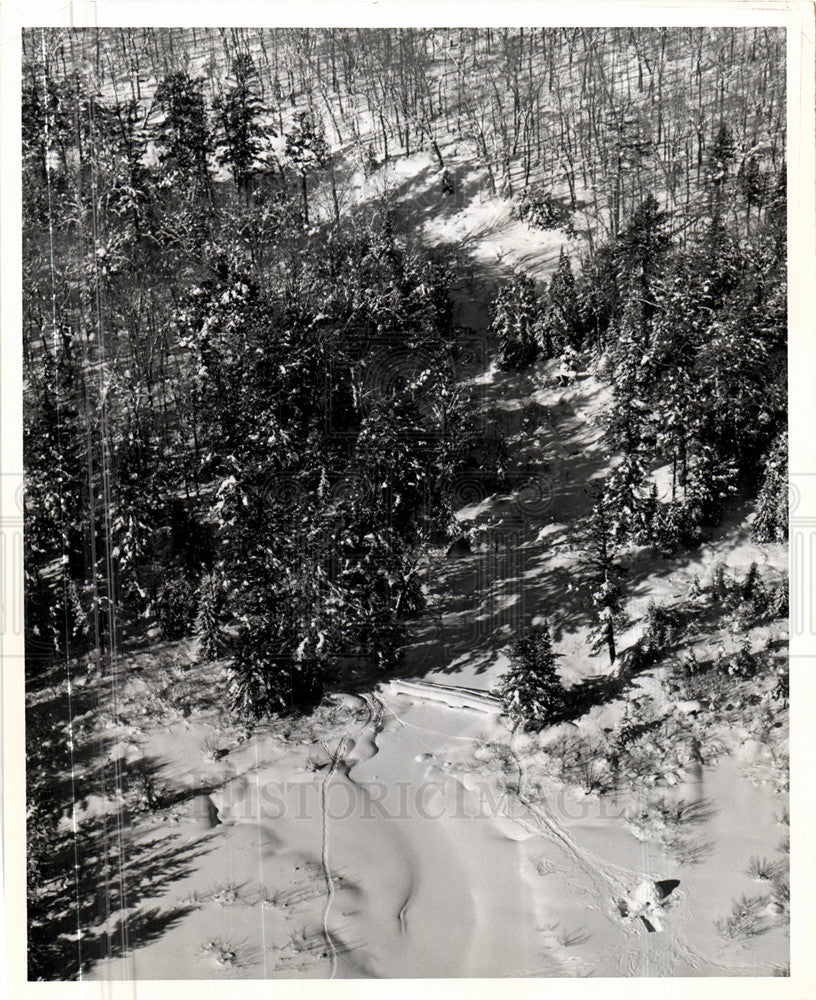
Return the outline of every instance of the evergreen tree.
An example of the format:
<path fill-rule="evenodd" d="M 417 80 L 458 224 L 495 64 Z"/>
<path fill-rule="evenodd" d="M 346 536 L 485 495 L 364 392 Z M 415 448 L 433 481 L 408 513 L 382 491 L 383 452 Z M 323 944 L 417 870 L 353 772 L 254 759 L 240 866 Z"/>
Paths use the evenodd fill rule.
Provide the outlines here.
<path fill-rule="evenodd" d="M 108 218 L 125 226 L 124 236 L 129 242 L 138 243 L 138 251 L 129 255 L 129 269 L 145 269 L 152 259 L 145 256 L 152 248 L 146 237 L 155 235 L 156 223 L 153 202 L 155 195 L 151 173 L 145 162 L 148 143 L 148 133 L 142 126 L 142 112 L 137 102 L 132 100 L 109 104 L 102 119 L 106 126 L 99 145 L 109 160 L 109 193 L 107 197 Z M 97 169 L 101 158 L 97 156 Z"/>
<path fill-rule="evenodd" d="M 699 325 L 700 314 L 705 316 L 727 304 L 728 298 L 738 286 L 748 265 L 743 249 L 735 236 L 728 228 L 719 216 L 715 215 L 704 232 L 701 240 L 678 258 L 675 268 L 674 295 L 669 305 L 673 307 L 675 326 L 679 323 L 685 326 L 694 321 Z"/>
<path fill-rule="evenodd" d="M 649 539 L 653 514 L 650 501 L 650 484 L 645 470 L 640 452 L 636 449 L 625 454 L 621 462 L 611 472 L 607 481 L 607 491 L 610 511 L 614 512 L 612 530 L 613 540 L 619 544 L 629 540 L 642 544 Z"/>
<path fill-rule="evenodd" d="M 671 502 L 675 501 L 681 488 L 685 487 L 690 453 L 693 448 L 694 426 L 694 405 L 693 401 L 695 390 L 688 373 L 683 367 L 676 365 L 664 372 L 657 401 L 655 420 L 657 429 L 656 446 L 659 454 L 671 464 Z"/>
<path fill-rule="evenodd" d="M 309 224 L 307 179 L 310 174 L 325 167 L 329 163 L 330 152 L 322 129 L 309 111 L 302 111 L 295 114 L 292 126 L 286 133 L 286 157 L 300 175 L 305 225 Z"/>
<path fill-rule="evenodd" d="M 199 643 L 199 651 L 206 659 L 215 659 L 224 650 L 226 643 L 221 623 L 225 602 L 225 595 L 221 580 L 215 574 L 207 574 L 202 580 L 198 593 L 198 604 L 195 628 Z"/>
<path fill-rule="evenodd" d="M 600 354 L 609 338 L 609 330 L 620 313 L 622 305 L 622 291 L 614 243 L 607 243 L 598 248 L 596 252 L 588 255 L 582 260 L 581 277 L 577 284 L 579 309 L 582 329 L 591 337 L 596 351 Z"/>
<path fill-rule="evenodd" d="M 634 212 L 628 225 L 618 237 L 615 243 L 615 253 L 621 275 L 639 280 L 652 278 L 659 274 L 662 257 L 671 248 L 671 237 L 667 231 L 668 213 L 661 208 L 654 195 L 648 194 Z"/>
<path fill-rule="evenodd" d="M 44 378 L 26 369 L 23 447 L 25 470 L 24 543 L 26 654 L 32 665 L 42 656 L 65 655 L 72 646 L 72 641 L 83 627 L 83 614 L 76 596 L 85 581 L 86 571 L 85 559 L 90 540 L 86 439 L 77 400 L 80 384 L 70 328 L 62 328 L 57 358 L 45 361 L 49 372 Z"/>
<path fill-rule="evenodd" d="M 539 731 L 559 718 L 565 707 L 565 693 L 555 666 L 556 656 L 552 650 L 549 626 L 545 624 L 527 629 L 514 643 L 511 652 L 511 669 L 502 676 L 498 690 L 502 702 L 503 712 L 514 724 L 528 731 Z"/>
<path fill-rule="evenodd" d="M 784 332 L 786 327 L 785 282 L 776 266 L 763 274 L 749 265 L 741 281 L 717 315 L 706 324 L 706 333 L 697 352 L 692 379 L 696 384 L 694 397 L 700 420 L 700 434 L 721 456 L 733 459 L 739 469 L 751 473 L 784 419 L 787 402 Z"/>
<path fill-rule="evenodd" d="M 627 325 L 636 337 L 640 350 L 648 350 L 651 344 L 651 326 L 656 310 L 655 295 L 661 283 L 666 256 L 671 246 L 671 238 L 667 231 L 668 213 L 661 209 L 655 197 L 649 194 L 634 212 L 629 224 L 622 232 L 615 243 L 614 250 L 621 290 L 627 307 Z"/>
<path fill-rule="evenodd" d="M 763 461 L 764 470 L 761 488 L 756 503 L 756 514 L 752 531 L 754 539 L 761 542 L 783 542 L 787 540 L 789 515 L 788 510 L 788 431 L 782 431 L 774 440 Z"/>
<path fill-rule="evenodd" d="M 252 58 L 247 53 L 240 53 L 234 58 L 232 66 L 233 85 L 214 105 L 218 116 L 221 137 L 225 148 L 220 158 L 222 162 L 229 165 L 236 185 L 246 191 L 257 165 L 258 158 L 267 145 L 268 137 L 276 134 L 272 129 L 263 125 L 260 119 L 263 108 L 258 92 L 259 80 Z"/>
<path fill-rule="evenodd" d="M 33 67 L 29 65 L 25 68 L 22 81 L 21 103 L 23 195 L 24 210 L 32 222 L 41 226 L 63 218 L 62 203 L 71 181 L 68 175 L 69 151 L 76 130 L 75 117 L 72 113 L 70 100 L 73 80 L 55 80 L 50 74 L 44 78 L 42 66 Z M 49 185 L 51 192 L 50 206 L 48 196 Z"/>
<path fill-rule="evenodd" d="M 778 256 L 783 257 L 786 250 L 787 224 L 787 176 L 786 165 L 783 160 L 773 184 L 766 212 L 766 222 L 769 233 L 774 243 Z"/>
<path fill-rule="evenodd" d="M 684 493 L 684 505 L 687 512 L 689 533 L 686 543 L 694 543 L 700 539 L 700 526 L 717 524 L 721 518 L 727 498 L 736 494 L 739 475 L 739 470 L 732 456 L 720 454 L 717 449 L 699 438 L 695 443 L 693 452 L 689 456 L 683 479 Z"/>
<path fill-rule="evenodd" d="M 116 542 L 115 555 L 122 586 L 120 596 L 124 602 L 135 606 L 149 599 L 155 600 L 169 566 L 169 558 L 159 566 L 154 558 L 160 538 L 159 530 L 162 518 L 162 493 L 167 485 L 167 479 L 161 484 L 158 469 L 161 459 L 154 439 L 138 437 L 131 431 L 117 450 L 115 464 L 112 471 L 111 506 L 110 517 L 112 534 Z"/>
<path fill-rule="evenodd" d="M 542 328 L 542 346 L 546 357 L 553 356 L 564 347 L 580 347 L 582 338 L 580 313 L 575 280 L 569 258 L 562 247 L 560 254 L 558 267 L 550 282 L 546 295 Z"/>
<path fill-rule="evenodd" d="M 161 634 L 164 639 L 171 640 L 181 639 L 190 634 L 196 614 L 196 598 L 195 591 L 184 573 L 177 572 L 165 579 L 158 593 L 153 611 Z"/>
<path fill-rule="evenodd" d="M 232 681 L 232 708 L 242 718 L 261 718 L 265 716 L 298 714 L 313 709 L 321 700 L 326 663 L 314 643 L 302 640 L 296 624 L 299 617 L 295 608 L 279 605 L 249 620 L 236 636 L 230 670 Z"/>
<path fill-rule="evenodd" d="M 493 319 L 491 328 L 499 341 L 500 359 L 503 367 L 520 370 L 531 364 L 539 354 L 539 306 L 534 280 L 523 271 L 519 271 L 500 286 L 493 304 Z"/>
<path fill-rule="evenodd" d="M 765 193 L 766 179 L 761 170 L 757 157 L 748 154 L 741 163 L 737 175 L 741 192 L 745 201 L 746 215 L 746 228 L 750 232 L 751 210 L 755 204 L 761 213 Z"/>
<path fill-rule="evenodd" d="M 596 615 L 596 622 L 590 634 L 592 654 L 596 654 L 605 647 L 609 655 L 610 665 L 614 665 L 616 658 L 615 634 L 621 618 L 622 594 L 620 584 L 620 569 L 616 561 L 615 536 L 616 532 L 614 507 L 608 492 L 604 489 L 599 496 L 590 519 L 587 534 L 587 558 L 594 581 L 592 600 Z"/>
<path fill-rule="evenodd" d="M 726 121 L 722 120 L 713 142 L 707 151 L 707 180 L 711 187 L 712 207 L 712 213 L 722 214 L 724 193 L 730 176 L 731 167 L 735 159 L 735 153 L 734 142 L 731 130 Z"/>
<path fill-rule="evenodd" d="M 156 90 L 154 103 L 161 117 L 154 129 L 153 137 L 158 151 L 162 172 L 160 186 L 182 192 L 189 190 L 195 195 L 203 195 L 211 200 L 212 192 L 208 158 L 211 152 L 212 137 L 208 123 L 203 91 L 204 80 L 191 78 L 186 72 L 181 71 L 169 75 L 162 80 Z"/>

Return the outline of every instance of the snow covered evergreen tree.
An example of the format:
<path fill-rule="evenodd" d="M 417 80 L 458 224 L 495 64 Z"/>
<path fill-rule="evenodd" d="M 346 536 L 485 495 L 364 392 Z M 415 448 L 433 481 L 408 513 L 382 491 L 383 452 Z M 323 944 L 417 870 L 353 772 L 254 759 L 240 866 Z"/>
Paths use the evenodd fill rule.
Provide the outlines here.
<path fill-rule="evenodd" d="M 534 280 L 523 271 L 516 271 L 511 278 L 500 286 L 493 304 L 493 319 L 491 328 L 499 341 L 500 358 L 503 367 L 520 370 L 531 364 L 540 352 L 539 325 L 540 308 Z"/>
<path fill-rule="evenodd" d="M 502 676 L 498 690 L 502 702 L 503 712 L 514 724 L 528 731 L 538 731 L 559 718 L 565 707 L 565 693 L 555 666 L 556 656 L 553 652 L 549 627 L 547 623 L 527 629 L 513 644 L 510 670 Z"/>
<path fill-rule="evenodd" d="M 221 621 L 225 603 L 225 596 L 221 580 L 215 574 L 207 574 L 202 580 L 198 592 L 198 603 L 195 629 L 199 642 L 199 651 L 206 659 L 214 659 L 224 650 L 226 643 Z"/>
<path fill-rule="evenodd" d="M 263 108 L 258 92 L 259 81 L 252 58 L 247 53 L 239 53 L 233 61 L 232 68 L 233 84 L 226 93 L 216 101 L 215 108 L 219 121 L 221 135 L 224 146 L 220 159 L 229 166 L 236 184 L 241 189 L 246 189 L 258 164 L 258 159 L 268 142 L 268 137 L 276 134 L 269 126 L 264 126 L 260 119 Z"/>
<path fill-rule="evenodd" d="M 323 168 L 328 164 L 330 152 L 322 129 L 309 111 L 296 112 L 292 126 L 286 133 L 286 157 L 300 175 L 305 225 L 309 225 L 308 194 L 308 177 L 310 173 Z"/>
<path fill-rule="evenodd" d="M 326 663 L 313 644 L 300 640 L 296 625 L 297 616 L 279 606 L 265 616 L 252 619 L 239 631 L 234 644 L 234 654 L 231 666 L 233 708 L 241 718 L 260 718 L 275 714 L 285 715 L 296 714 L 312 709 L 319 703 L 323 689 L 323 675 Z"/>
<path fill-rule="evenodd" d="M 86 554 L 91 548 L 89 489 L 87 478 L 87 438 L 83 426 L 82 413 L 77 404 L 82 382 L 73 349 L 71 330 L 63 329 L 55 359 L 49 349 L 43 377 L 26 368 L 26 389 L 23 449 L 26 469 L 24 511 L 25 550 L 24 554 L 26 655 L 33 668 L 40 657 L 67 653 L 77 624 L 78 603 L 70 599 L 72 587 L 81 588 L 94 567 L 86 565 Z"/>
<path fill-rule="evenodd" d="M 191 631 L 196 612 L 196 597 L 194 589 L 184 573 L 176 572 L 168 577 L 162 585 L 155 602 L 154 610 L 158 626 L 162 637 L 168 640 L 175 640 L 187 636 Z"/>
<path fill-rule="evenodd" d="M 546 357 L 552 357 L 565 347 L 580 347 L 582 338 L 581 321 L 576 285 L 569 258 L 562 247 L 558 267 L 551 280 L 546 295 L 541 333 L 543 350 Z"/>
<path fill-rule="evenodd" d="M 789 515 L 788 508 L 788 431 L 783 431 L 774 440 L 763 461 L 764 470 L 762 483 L 756 503 L 756 515 L 752 531 L 754 539 L 761 542 L 783 542 L 787 540 Z"/>
<path fill-rule="evenodd" d="M 615 664 L 616 657 L 616 632 L 621 619 L 622 594 L 620 584 L 620 569 L 616 561 L 615 531 L 615 512 L 608 493 L 605 489 L 599 496 L 590 519 L 587 534 L 587 560 L 594 578 L 594 589 L 592 595 L 592 602 L 595 609 L 596 621 L 590 633 L 592 654 L 596 654 L 606 647 L 611 665 Z"/>
<path fill-rule="evenodd" d="M 212 198 L 211 180 L 208 161 L 212 140 L 203 93 L 204 80 L 191 78 L 186 72 L 180 71 L 166 76 L 156 89 L 155 105 L 161 117 L 154 129 L 154 141 L 158 150 L 162 173 L 160 184 L 167 189 L 184 192 L 189 188 L 193 193 Z"/>
<path fill-rule="evenodd" d="M 654 196 L 649 193 L 633 214 L 630 222 L 616 240 L 614 251 L 624 304 L 628 305 L 630 329 L 636 334 L 638 346 L 645 352 L 651 345 L 651 324 L 656 310 L 655 293 L 661 282 L 666 256 L 671 246 L 671 238 L 668 232 L 668 213 L 662 209 Z"/>
<path fill-rule="evenodd" d="M 726 120 L 721 120 L 715 137 L 707 152 L 707 180 L 710 186 L 712 210 L 718 215 L 722 213 L 725 190 L 730 177 L 730 171 L 736 154 L 732 132 Z"/>
<path fill-rule="evenodd" d="M 611 472 L 607 481 L 607 492 L 609 507 L 614 513 L 612 529 L 613 540 L 617 543 L 622 543 L 628 540 L 641 544 L 648 542 L 653 514 L 651 502 L 651 489 L 653 484 L 648 479 L 639 450 L 635 449 L 624 454 L 622 461 Z"/>

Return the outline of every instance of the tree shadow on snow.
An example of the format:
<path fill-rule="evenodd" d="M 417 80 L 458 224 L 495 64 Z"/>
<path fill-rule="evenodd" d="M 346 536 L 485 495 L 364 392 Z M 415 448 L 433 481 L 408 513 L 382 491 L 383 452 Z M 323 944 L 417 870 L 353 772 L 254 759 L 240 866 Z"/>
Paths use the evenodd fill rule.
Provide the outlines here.
<path fill-rule="evenodd" d="M 29 910 L 29 979 L 66 980 L 79 978 L 100 961 L 121 956 L 158 938 L 195 908 L 187 905 L 167 909 L 157 905 L 137 910 L 144 901 L 163 895 L 169 887 L 192 872 L 194 859 L 211 850 L 203 840 L 184 843 L 179 836 L 162 837 L 158 844 L 135 842 L 114 816 L 83 821 L 75 838 L 71 832 L 59 833 L 48 856 L 42 859 L 36 885 L 30 887 Z"/>
<path fill-rule="evenodd" d="M 176 835 L 161 835 L 150 842 L 132 836 L 131 812 L 163 810 L 190 798 L 191 792 L 168 781 L 158 759 L 144 758 L 128 766 L 121 762 L 102 761 L 72 776 L 64 771 L 44 775 L 42 764 L 28 775 L 37 811 L 28 826 L 29 865 L 28 869 L 29 979 L 60 980 L 79 978 L 101 960 L 123 956 L 135 947 L 157 939 L 191 910 L 187 907 L 139 909 L 143 902 L 164 895 L 170 886 L 193 871 L 195 859 L 211 849 L 203 837 L 191 842 Z M 84 806 L 92 793 L 112 809 L 105 815 L 87 815 Z M 77 810 L 71 814 L 72 794 Z"/>

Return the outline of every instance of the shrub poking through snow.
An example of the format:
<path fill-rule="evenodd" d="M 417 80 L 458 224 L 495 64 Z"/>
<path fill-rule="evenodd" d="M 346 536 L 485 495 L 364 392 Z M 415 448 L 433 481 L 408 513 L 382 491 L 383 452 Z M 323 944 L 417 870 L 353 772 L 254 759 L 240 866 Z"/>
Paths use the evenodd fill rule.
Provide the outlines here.
<path fill-rule="evenodd" d="M 773 907 L 783 925 L 788 921 L 790 910 L 790 887 L 789 874 L 787 870 L 787 866 L 784 862 L 780 862 L 773 879 L 772 900 Z"/>
<path fill-rule="evenodd" d="M 209 901 L 216 902 L 223 906 L 228 905 L 232 905 L 240 901 L 240 886 L 234 883 L 219 883 L 212 888 L 207 897 Z"/>
<path fill-rule="evenodd" d="M 137 808 L 145 808 L 152 812 L 161 808 L 162 798 L 153 773 L 143 760 L 137 760 L 130 770 L 131 781 L 136 792 Z"/>
<path fill-rule="evenodd" d="M 238 948 L 228 940 L 215 939 L 202 945 L 202 952 L 207 955 L 213 958 L 219 965 L 232 967 L 238 964 Z"/>
<path fill-rule="evenodd" d="M 557 673 L 548 624 L 530 628 L 514 643 L 511 655 L 511 669 L 502 677 L 498 692 L 503 704 L 503 713 L 516 725 L 528 731 L 538 731 L 558 718 L 565 708 L 565 693 Z"/>
<path fill-rule="evenodd" d="M 614 735 L 613 742 L 616 748 L 623 749 L 642 736 L 660 725 L 660 720 L 639 721 L 627 716 L 622 721 L 620 726 Z"/>
<path fill-rule="evenodd" d="M 775 880 L 784 869 L 784 865 L 780 862 L 775 862 L 763 857 L 751 856 L 746 873 L 748 877 L 756 881 L 763 882 L 769 882 Z"/>
<path fill-rule="evenodd" d="M 729 939 L 745 939 L 765 932 L 769 926 L 764 914 L 770 900 L 765 896 L 743 897 L 733 901 L 730 916 L 717 922 L 717 928 L 722 937 Z"/>
<path fill-rule="evenodd" d="M 212 762 L 216 762 L 226 755 L 227 751 L 222 745 L 221 741 L 213 738 L 206 738 L 201 742 L 200 747 L 201 756 L 206 760 Z"/>
<path fill-rule="evenodd" d="M 727 664 L 726 668 L 729 676 L 741 679 L 749 679 L 755 676 L 765 663 L 767 658 L 762 654 L 753 652 L 749 642 L 745 639 L 735 653 L 727 657 Z"/>

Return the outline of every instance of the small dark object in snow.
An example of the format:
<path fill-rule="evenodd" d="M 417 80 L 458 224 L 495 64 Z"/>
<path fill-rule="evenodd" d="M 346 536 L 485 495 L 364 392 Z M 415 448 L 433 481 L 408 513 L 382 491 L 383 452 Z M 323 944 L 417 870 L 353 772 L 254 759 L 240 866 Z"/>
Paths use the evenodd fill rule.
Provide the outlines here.
<path fill-rule="evenodd" d="M 453 542 L 447 549 L 447 556 L 454 556 L 470 554 L 472 551 L 470 541 L 467 536 L 462 535 Z"/>
<path fill-rule="evenodd" d="M 666 899 L 680 884 L 680 880 L 676 879 L 667 879 L 654 882 L 657 890 L 658 897 L 661 901 Z"/>

